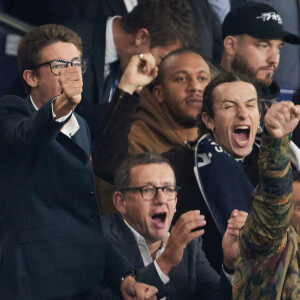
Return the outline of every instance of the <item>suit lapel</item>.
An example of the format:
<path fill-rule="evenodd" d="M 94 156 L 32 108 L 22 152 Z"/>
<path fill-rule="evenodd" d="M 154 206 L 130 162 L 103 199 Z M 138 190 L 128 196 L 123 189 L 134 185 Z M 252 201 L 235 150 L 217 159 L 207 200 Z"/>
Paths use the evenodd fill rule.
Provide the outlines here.
<path fill-rule="evenodd" d="M 184 286 L 188 285 L 187 284 L 187 279 L 194 280 L 191 278 L 189 278 L 189 272 L 188 267 L 189 265 L 187 251 L 184 251 L 184 253 L 181 261 L 179 265 L 171 270 L 168 275 L 170 279 L 169 286 L 171 291 L 179 291 L 184 289 Z M 176 286 L 172 285 L 176 282 Z"/>
<path fill-rule="evenodd" d="M 34 108 L 32 103 L 30 99 L 30 94 L 28 94 L 25 99 L 24 99 L 28 106 L 32 114 L 35 110 L 36 112 L 36 109 Z"/>
<path fill-rule="evenodd" d="M 79 159 L 84 163 L 87 163 L 90 158 L 90 154 L 87 148 L 87 144 L 88 146 L 89 144 L 88 140 L 85 144 L 84 140 L 85 140 L 83 135 L 82 134 L 82 129 L 79 129 L 76 133 L 72 138 L 67 137 L 66 135 L 60 132 L 57 136 L 56 139 L 65 149 L 72 153 Z"/>
<path fill-rule="evenodd" d="M 136 269 L 144 268 L 144 264 L 138 247 L 135 239 L 132 233 L 122 219 L 123 218 L 119 215 L 114 215 L 114 222 L 112 222 L 112 234 L 114 237 L 117 242 L 118 240 L 118 247 L 123 255 L 125 256 Z"/>
<path fill-rule="evenodd" d="M 85 129 L 84 127 L 84 123 L 82 122 L 77 118 L 76 118 L 79 124 L 80 128 L 72 138 L 67 137 L 66 135 L 60 132 L 57 136 L 56 139 L 61 145 L 69 151 L 73 153 L 81 160 L 85 163 L 90 159 L 90 142 L 88 139 L 88 134 L 84 135 L 83 133 Z M 30 99 L 30 95 L 29 95 L 23 100 L 26 102 L 29 109 L 31 113 L 35 112 L 36 110 L 33 106 L 31 101 Z"/>

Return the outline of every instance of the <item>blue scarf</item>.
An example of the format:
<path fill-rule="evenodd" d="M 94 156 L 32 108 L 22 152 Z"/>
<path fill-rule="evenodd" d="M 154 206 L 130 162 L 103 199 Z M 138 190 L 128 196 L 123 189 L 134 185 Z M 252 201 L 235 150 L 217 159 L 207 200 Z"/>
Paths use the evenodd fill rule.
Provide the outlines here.
<path fill-rule="evenodd" d="M 237 160 L 228 154 L 218 145 L 214 142 L 210 134 L 206 134 L 197 143 L 195 151 L 195 165 L 194 170 L 198 184 L 204 199 L 214 219 L 219 230 L 222 235 L 225 233 L 227 227 L 227 223 L 233 209 L 242 210 L 248 212 L 250 211 L 252 204 L 252 198 L 253 186 L 247 177 L 241 160 Z"/>

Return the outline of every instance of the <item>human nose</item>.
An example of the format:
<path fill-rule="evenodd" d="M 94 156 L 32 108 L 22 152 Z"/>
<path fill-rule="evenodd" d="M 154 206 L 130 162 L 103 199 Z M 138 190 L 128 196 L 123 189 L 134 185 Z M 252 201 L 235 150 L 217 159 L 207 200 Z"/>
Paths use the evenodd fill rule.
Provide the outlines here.
<path fill-rule="evenodd" d="M 195 92 L 198 91 L 202 91 L 202 86 L 198 79 L 199 78 L 189 78 L 191 79 L 187 82 L 189 83 L 188 86 L 189 91 Z"/>
<path fill-rule="evenodd" d="M 242 119 L 246 119 L 247 118 L 249 114 L 247 108 L 244 106 L 239 106 L 238 109 L 238 117 Z"/>
<path fill-rule="evenodd" d="M 73 65 L 72 61 L 66 61 L 66 68 L 70 67 L 74 66 Z"/>
<path fill-rule="evenodd" d="M 163 188 L 159 187 L 157 187 L 156 196 L 155 194 L 154 200 L 153 200 L 155 204 L 165 204 L 163 203 L 167 202 L 167 197 L 163 190 Z"/>
<path fill-rule="evenodd" d="M 269 62 L 267 63 L 274 64 L 277 66 L 279 62 L 280 56 L 280 50 L 278 48 L 274 47 L 270 47 L 268 54 L 267 60 Z"/>

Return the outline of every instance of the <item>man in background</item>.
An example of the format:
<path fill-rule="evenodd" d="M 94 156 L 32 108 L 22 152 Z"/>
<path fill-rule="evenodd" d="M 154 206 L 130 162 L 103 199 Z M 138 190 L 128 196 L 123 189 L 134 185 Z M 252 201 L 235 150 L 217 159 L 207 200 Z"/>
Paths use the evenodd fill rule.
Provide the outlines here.
<path fill-rule="evenodd" d="M 210 71 L 209 67 L 203 58 L 193 50 L 181 49 L 173 52 L 164 58 L 159 67 L 158 76 L 151 90 L 144 86 L 139 98 L 132 94 L 140 87 L 150 82 L 157 74 L 149 71 L 155 67 L 155 58 L 150 54 L 145 54 L 142 60 L 149 72 L 140 72 L 140 56 L 134 56 L 125 71 L 119 84 L 103 125 L 100 129 L 98 139 L 93 150 L 93 163 L 96 180 L 97 194 L 104 210 L 109 213 L 114 210 L 111 200 L 113 192 L 112 184 L 116 167 L 128 154 L 136 154 L 148 151 L 162 153 L 167 151 L 176 146 L 180 145 L 191 148 L 189 142 L 197 140 L 198 130 L 196 124 L 196 118 L 201 108 L 203 92 L 210 80 Z"/>
<path fill-rule="evenodd" d="M 86 119 L 91 131 L 92 140 L 95 139 L 97 129 L 102 120 L 102 116 L 121 77 L 122 73 L 128 64 L 131 57 L 139 53 L 152 53 L 158 64 L 163 57 L 173 50 L 183 47 L 189 47 L 194 34 L 193 20 L 191 9 L 187 2 L 183 0 L 169 0 L 165 1 L 155 0 L 149 0 L 147 1 L 142 1 L 129 13 L 122 16 L 107 17 L 103 16 L 91 19 L 68 21 L 63 24 L 74 30 L 78 35 L 82 37 L 84 57 L 89 60 L 89 67 L 83 78 L 84 83 L 83 94 L 83 100 L 77 109 L 78 113 Z"/>
<path fill-rule="evenodd" d="M 285 42 L 296 45 L 300 43 L 300 38 L 296 35 L 285 31 L 279 13 L 272 7 L 269 4 L 249 2 L 232 9 L 225 18 L 222 27 L 222 37 L 224 41 L 224 48 L 220 66 L 229 71 L 235 71 L 247 75 L 261 87 L 262 91 L 262 99 L 269 101 L 273 101 L 277 99 L 280 93 L 279 85 L 273 80 L 273 77 L 278 67 L 280 56 L 280 51 L 283 46 L 283 42 Z"/>

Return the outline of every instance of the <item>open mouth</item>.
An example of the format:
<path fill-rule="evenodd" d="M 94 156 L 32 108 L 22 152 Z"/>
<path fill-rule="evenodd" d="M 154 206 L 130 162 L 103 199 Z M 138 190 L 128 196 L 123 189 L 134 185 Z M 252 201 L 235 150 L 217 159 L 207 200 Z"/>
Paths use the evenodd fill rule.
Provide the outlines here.
<path fill-rule="evenodd" d="M 157 213 L 151 216 L 151 218 L 154 224 L 158 226 L 164 225 L 166 220 L 167 214 L 166 212 L 161 212 L 163 213 Z"/>
<path fill-rule="evenodd" d="M 250 132 L 250 126 L 244 125 L 240 125 L 235 128 L 233 132 L 233 136 L 236 142 L 239 146 L 243 147 L 247 146 L 249 142 Z"/>

